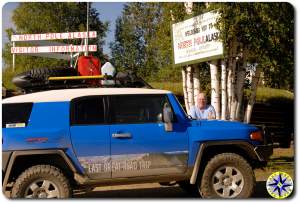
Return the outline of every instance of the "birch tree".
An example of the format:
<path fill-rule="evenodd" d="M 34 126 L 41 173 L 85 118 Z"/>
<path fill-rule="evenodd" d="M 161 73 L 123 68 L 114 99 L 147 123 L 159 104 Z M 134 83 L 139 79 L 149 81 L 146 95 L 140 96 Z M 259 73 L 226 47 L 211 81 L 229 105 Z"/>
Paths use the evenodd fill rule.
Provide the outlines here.
<path fill-rule="evenodd" d="M 255 73 L 255 74 L 252 79 L 251 88 L 251 95 L 248 101 L 246 110 L 244 120 L 245 123 L 250 123 L 250 121 L 254 104 L 255 101 L 257 88 L 260 76 L 261 70 L 260 68 L 256 68 Z"/>
<path fill-rule="evenodd" d="M 216 60 L 210 62 L 210 66 L 211 80 L 211 103 L 215 110 L 216 114 L 216 119 L 220 119 L 220 92 L 218 68 L 218 64 Z"/>
<path fill-rule="evenodd" d="M 201 90 L 200 89 L 200 75 L 199 66 L 195 65 L 193 65 L 193 82 L 194 88 L 193 86 L 194 91 L 193 89 L 194 95 L 194 103 L 196 103 L 197 99 L 197 95 L 199 94 Z"/>
<path fill-rule="evenodd" d="M 188 113 L 190 109 L 188 101 L 187 86 L 187 77 L 185 67 L 183 67 L 182 70 L 182 81 L 183 87 L 184 101 L 186 110 Z"/>
<path fill-rule="evenodd" d="M 187 66 L 186 69 L 186 83 L 187 89 L 188 105 L 189 109 L 187 109 L 187 111 L 188 113 L 190 109 L 194 104 L 194 91 L 193 87 L 194 89 L 193 82 L 193 73 L 192 75 L 193 71 L 192 66 Z"/>
<path fill-rule="evenodd" d="M 226 120 L 227 106 L 227 93 L 226 89 L 227 85 L 227 75 L 226 62 L 225 60 L 221 60 L 221 97 L 221 118 L 222 120 Z"/>
<path fill-rule="evenodd" d="M 237 45 L 236 38 L 233 38 L 232 42 L 233 46 L 231 49 L 232 49 L 231 63 L 229 67 L 228 81 L 229 85 L 228 84 L 229 90 L 228 89 L 229 93 L 230 101 L 228 104 L 229 104 L 229 116 L 230 120 L 235 120 L 235 112 L 236 108 L 237 98 L 235 90 L 236 78 L 236 74 L 237 56 Z"/>
<path fill-rule="evenodd" d="M 243 101 L 243 94 L 245 81 L 247 62 L 248 64 L 248 53 L 246 49 L 243 50 L 242 62 L 239 63 L 240 66 L 238 66 L 237 79 L 236 88 L 237 102 L 235 114 L 235 119 L 239 121 L 240 119 L 241 121 L 241 109 Z"/>
<path fill-rule="evenodd" d="M 194 85 L 193 74 L 193 70 L 191 65 L 189 65 L 185 68 L 187 69 L 183 69 L 183 72 L 186 71 L 185 76 L 186 74 L 186 80 L 183 81 L 183 87 L 187 86 L 186 87 L 187 103 L 185 100 L 185 104 L 188 104 L 188 107 L 186 107 L 186 111 L 189 113 L 190 108 L 194 105 Z M 186 2 L 184 3 L 185 9 L 185 11 L 187 15 L 192 15 L 193 3 L 194 2 Z M 184 84 L 185 83 L 187 84 Z"/>
<path fill-rule="evenodd" d="M 276 12 L 269 10 L 272 8 L 266 3 L 211 3 L 210 5 L 211 9 L 217 9 L 221 15 L 217 23 L 217 27 L 220 31 L 222 40 L 227 54 L 228 62 L 227 85 L 227 93 L 228 115 L 230 120 L 242 120 L 243 112 L 243 97 L 245 78 L 245 70 L 251 56 L 253 62 L 260 64 L 259 65 L 260 69 L 257 69 L 253 80 L 252 80 L 250 97 L 248 99 L 244 120 L 246 122 L 250 122 L 253 105 L 255 101 L 258 79 L 259 75 L 262 70 L 262 65 L 274 58 L 269 54 L 272 53 L 272 46 L 278 41 L 274 40 L 278 38 L 274 35 L 273 30 L 278 24 L 274 18 L 274 14 Z M 279 9 L 281 5 L 276 3 L 276 7 Z M 222 113 L 224 114 L 225 109 L 222 109 Z M 279 31 L 282 27 L 278 26 Z"/>

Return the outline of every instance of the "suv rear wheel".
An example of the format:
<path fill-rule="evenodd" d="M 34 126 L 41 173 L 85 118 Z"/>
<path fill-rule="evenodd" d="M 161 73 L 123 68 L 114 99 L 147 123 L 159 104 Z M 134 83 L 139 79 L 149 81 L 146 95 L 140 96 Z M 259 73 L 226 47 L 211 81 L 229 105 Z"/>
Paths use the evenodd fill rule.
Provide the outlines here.
<path fill-rule="evenodd" d="M 244 158 L 237 154 L 231 153 L 224 153 L 215 156 L 210 160 L 205 168 L 201 181 L 197 183 L 203 198 L 247 198 L 251 196 L 254 189 L 255 181 L 253 170 L 249 164 Z"/>
<path fill-rule="evenodd" d="M 12 191 L 12 198 L 67 198 L 71 196 L 72 193 L 69 183 L 67 179 L 59 169 L 53 166 L 47 165 L 38 165 L 30 167 L 26 170 L 19 176 L 14 185 Z"/>

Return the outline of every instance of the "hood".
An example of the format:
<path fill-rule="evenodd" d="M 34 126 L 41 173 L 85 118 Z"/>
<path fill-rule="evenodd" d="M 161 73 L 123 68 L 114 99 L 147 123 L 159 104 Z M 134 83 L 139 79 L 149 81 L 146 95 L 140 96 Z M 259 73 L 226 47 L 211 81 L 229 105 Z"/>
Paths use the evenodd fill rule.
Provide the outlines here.
<path fill-rule="evenodd" d="M 193 120 L 190 127 L 189 128 L 189 135 L 193 138 L 199 140 L 247 140 L 251 139 L 249 137 L 251 133 L 258 130 L 258 128 L 253 125 L 243 123 L 234 121 L 211 120 Z"/>
<path fill-rule="evenodd" d="M 232 121 L 216 120 L 193 120 L 192 122 L 192 126 L 202 126 L 211 127 L 211 126 L 215 127 L 217 126 L 225 128 L 233 128 L 231 127 L 238 128 L 250 128 L 257 129 L 254 125 L 250 124 L 248 124 L 236 121 Z"/>

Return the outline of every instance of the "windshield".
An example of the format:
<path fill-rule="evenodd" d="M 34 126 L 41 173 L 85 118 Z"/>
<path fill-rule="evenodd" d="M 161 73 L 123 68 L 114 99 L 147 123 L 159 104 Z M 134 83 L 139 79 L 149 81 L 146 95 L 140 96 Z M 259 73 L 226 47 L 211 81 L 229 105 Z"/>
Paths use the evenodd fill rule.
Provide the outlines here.
<path fill-rule="evenodd" d="M 186 113 L 185 109 L 184 109 L 176 96 L 174 94 L 174 97 L 177 103 L 181 109 L 183 114 L 186 120 L 187 119 L 192 120 L 192 117 Z"/>

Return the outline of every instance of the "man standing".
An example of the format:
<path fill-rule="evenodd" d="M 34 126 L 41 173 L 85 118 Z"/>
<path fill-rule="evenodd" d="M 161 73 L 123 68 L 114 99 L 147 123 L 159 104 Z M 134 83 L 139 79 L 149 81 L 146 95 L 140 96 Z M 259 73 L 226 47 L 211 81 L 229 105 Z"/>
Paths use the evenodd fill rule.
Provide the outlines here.
<path fill-rule="evenodd" d="M 193 119 L 199 119 L 197 120 L 203 119 L 201 120 L 210 119 L 214 119 L 216 118 L 216 114 L 214 109 L 213 106 L 209 105 L 207 105 L 207 101 L 206 97 L 204 93 L 199 93 L 197 96 L 196 100 L 196 105 L 191 107 L 190 112 L 189 114 L 191 115 Z"/>

